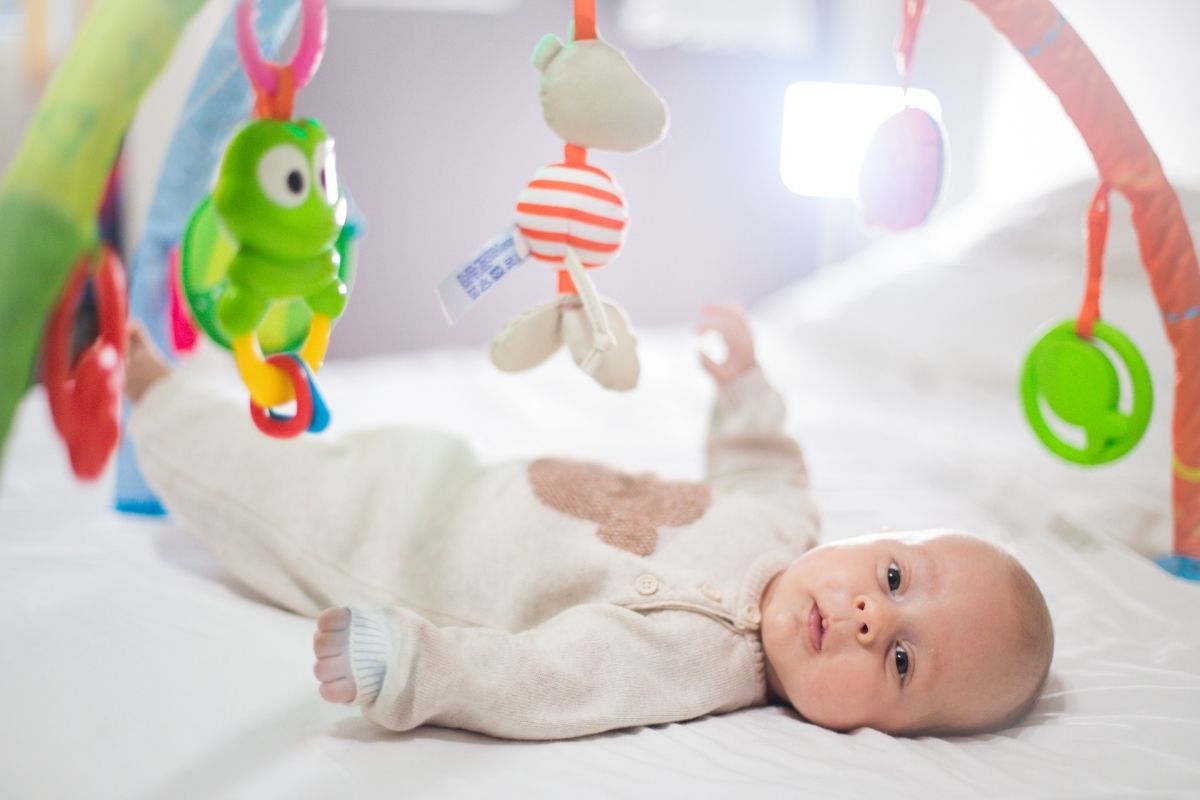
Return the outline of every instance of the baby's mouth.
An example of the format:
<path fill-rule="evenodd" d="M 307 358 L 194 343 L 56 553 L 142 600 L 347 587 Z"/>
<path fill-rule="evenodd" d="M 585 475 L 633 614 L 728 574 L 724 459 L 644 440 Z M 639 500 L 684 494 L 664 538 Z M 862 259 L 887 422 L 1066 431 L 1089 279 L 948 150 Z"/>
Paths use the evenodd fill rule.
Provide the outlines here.
<path fill-rule="evenodd" d="M 809 641 L 815 652 L 820 652 L 821 650 L 824 633 L 824 621 L 820 610 L 815 600 L 808 616 L 806 627 Z"/>

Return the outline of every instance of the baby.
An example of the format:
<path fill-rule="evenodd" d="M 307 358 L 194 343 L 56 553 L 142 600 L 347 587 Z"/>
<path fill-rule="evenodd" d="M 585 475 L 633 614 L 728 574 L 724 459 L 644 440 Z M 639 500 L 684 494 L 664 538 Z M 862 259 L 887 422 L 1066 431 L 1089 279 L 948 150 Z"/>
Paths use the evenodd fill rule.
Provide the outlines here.
<path fill-rule="evenodd" d="M 318 619 L 313 644 L 321 696 L 330 702 L 358 704 L 369 719 L 398 732 L 429 723 L 520 739 L 553 739 L 686 719 L 777 701 L 789 704 L 806 720 L 839 731 L 865 726 L 900 735 L 973 733 L 1016 722 L 1035 701 L 1050 665 L 1054 634 L 1046 605 L 1034 581 L 1012 556 L 982 540 L 944 530 L 870 536 L 815 547 L 818 523 L 799 446 L 783 432 L 784 405 L 756 363 L 751 332 L 738 308 L 706 306 L 698 329 L 718 331 L 728 346 L 723 362 L 700 358 L 717 385 L 704 483 L 676 482 L 555 457 L 483 467 L 459 438 L 425 430 L 395 428 L 282 441 L 255 432 L 244 406 L 209 397 L 173 374 L 141 330 L 131 327 L 127 387 L 135 406 L 128 426 L 146 477 L 172 512 L 211 545 L 235 576 L 276 603 Z"/>

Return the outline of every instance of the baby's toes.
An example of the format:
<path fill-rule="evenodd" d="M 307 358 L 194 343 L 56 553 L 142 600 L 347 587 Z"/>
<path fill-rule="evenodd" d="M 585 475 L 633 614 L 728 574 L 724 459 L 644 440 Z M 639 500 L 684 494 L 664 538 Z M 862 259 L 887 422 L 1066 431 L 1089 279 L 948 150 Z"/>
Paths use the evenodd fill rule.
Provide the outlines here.
<path fill-rule="evenodd" d="M 313 637 L 313 653 L 319 659 L 340 655 L 346 652 L 348 648 L 348 637 L 345 631 L 326 632 L 317 630 Z"/>
<path fill-rule="evenodd" d="M 316 658 L 313 669 L 314 676 L 321 682 L 320 694 L 327 701 L 337 703 L 350 703 L 355 699 L 356 689 L 349 658 L 349 627 L 351 619 L 350 610 L 343 608 L 331 608 L 317 617 L 318 630 L 313 635 L 313 651 Z"/>
<path fill-rule="evenodd" d="M 334 656 L 318 658 L 314 665 L 313 671 L 316 678 L 323 683 L 327 683 L 352 676 L 348 658 L 344 653 Z"/>
<path fill-rule="evenodd" d="M 348 629 L 350 624 L 352 615 L 349 609 L 344 607 L 336 607 L 327 609 L 319 614 L 316 620 L 319 631 L 344 631 Z"/>
<path fill-rule="evenodd" d="M 319 690 L 322 698 L 329 702 L 345 704 L 352 703 L 356 696 L 356 686 L 352 679 L 344 678 L 326 683 L 322 683 Z"/>

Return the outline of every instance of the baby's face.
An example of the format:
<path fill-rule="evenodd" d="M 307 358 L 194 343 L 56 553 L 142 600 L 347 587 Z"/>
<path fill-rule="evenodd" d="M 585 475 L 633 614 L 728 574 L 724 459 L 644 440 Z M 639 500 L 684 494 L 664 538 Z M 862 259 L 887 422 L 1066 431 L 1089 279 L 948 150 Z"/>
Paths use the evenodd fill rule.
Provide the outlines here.
<path fill-rule="evenodd" d="M 897 733 L 953 726 L 983 726 L 1020 702 L 1018 694 L 1031 688 L 1028 668 L 1019 656 L 1017 611 L 1001 554 L 982 541 L 956 534 L 919 533 L 865 537 L 818 547 L 801 557 L 769 583 L 763 597 L 762 639 L 767 658 L 768 687 L 811 722 L 837 730 L 867 727 Z"/>

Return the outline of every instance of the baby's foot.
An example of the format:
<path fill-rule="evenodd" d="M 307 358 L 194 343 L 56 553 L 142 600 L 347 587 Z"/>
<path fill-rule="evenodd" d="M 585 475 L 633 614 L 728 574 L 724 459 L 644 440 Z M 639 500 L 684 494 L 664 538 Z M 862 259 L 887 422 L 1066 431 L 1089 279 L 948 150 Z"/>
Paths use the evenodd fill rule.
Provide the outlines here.
<path fill-rule="evenodd" d="M 171 373 L 171 368 L 148 334 L 140 323 L 131 320 L 127 327 L 127 339 L 125 373 L 125 392 L 131 401 L 136 403 L 147 389 L 156 382 Z"/>
<path fill-rule="evenodd" d="M 353 676 L 350 658 L 350 627 L 352 615 L 348 608 L 329 608 L 317 616 L 317 631 L 314 635 L 313 646 L 315 657 L 314 674 L 321 683 L 320 694 L 326 700 L 333 703 L 352 703 L 356 697 L 357 689 Z"/>

